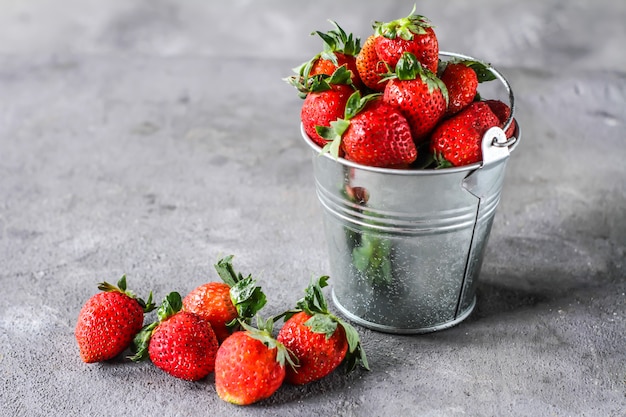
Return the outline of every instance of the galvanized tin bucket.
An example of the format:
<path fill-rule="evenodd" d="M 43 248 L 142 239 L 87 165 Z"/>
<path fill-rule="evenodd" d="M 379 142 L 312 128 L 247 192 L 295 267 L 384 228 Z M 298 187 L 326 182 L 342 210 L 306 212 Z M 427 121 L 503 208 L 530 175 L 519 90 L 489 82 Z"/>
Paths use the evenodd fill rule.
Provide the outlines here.
<path fill-rule="evenodd" d="M 402 170 L 367 167 L 342 159 L 320 154 L 320 148 L 302 131 L 302 136 L 314 151 L 313 164 L 317 194 L 322 207 L 326 239 L 328 244 L 333 300 L 338 309 L 350 320 L 374 330 L 395 333 L 426 333 L 454 326 L 469 316 L 476 304 L 476 287 L 485 249 L 500 196 L 506 167 L 510 152 L 520 142 L 519 124 L 514 137 L 508 140 L 502 129 L 494 127 L 485 134 L 482 142 L 483 162 L 469 166 L 434 170 Z M 511 122 L 514 111 L 514 97 L 508 82 L 500 73 L 491 69 L 507 92 L 512 115 L 505 127 Z M 442 53 L 442 57 L 473 58 L 458 54 Z"/>

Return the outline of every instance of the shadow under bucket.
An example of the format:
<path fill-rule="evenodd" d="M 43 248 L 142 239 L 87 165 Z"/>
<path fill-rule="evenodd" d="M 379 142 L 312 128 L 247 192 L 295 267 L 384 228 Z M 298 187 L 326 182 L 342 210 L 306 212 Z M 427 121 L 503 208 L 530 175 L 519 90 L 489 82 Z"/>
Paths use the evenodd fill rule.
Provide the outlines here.
<path fill-rule="evenodd" d="M 353 322 L 375 330 L 394 333 L 426 333 L 454 326 L 469 316 L 476 304 L 475 291 L 485 249 L 502 189 L 506 165 L 511 151 L 519 142 L 520 132 L 518 123 L 514 137 L 508 140 L 501 128 L 495 127 L 485 133 L 482 144 L 483 162 L 469 166 L 433 170 L 402 170 L 368 167 L 326 154 L 320 156 L 320 148 L 302 131 L 302 136 L 314 151 L 313 164 L 317 195 L 322 206 L 326 240 L 328 244 L 333 300 L 338 309 Z M 508 91 L 511 111 L 507 127 L 513 117 L 513 94 L 507 81 L 494 69 L 490 69 Z M 441 53 L 447 57 L 472 58 L 457 54 Z"/>

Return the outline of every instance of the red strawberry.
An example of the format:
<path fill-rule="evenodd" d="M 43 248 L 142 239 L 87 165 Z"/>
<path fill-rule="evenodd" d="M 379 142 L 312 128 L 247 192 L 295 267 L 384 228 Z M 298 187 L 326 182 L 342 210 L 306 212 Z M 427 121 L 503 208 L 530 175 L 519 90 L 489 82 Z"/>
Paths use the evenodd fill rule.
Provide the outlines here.
<path fill-rule="evenodd" d="M 304 99 L 300 114 L 302 123 L 304 130 L 312 141 L 320 146 L 324 146 L 327 141 L 316 133 L 316 126 L 330 126 L 330 123 L 343 115 L 347 100 L 354 91 L 350 78 L 351 74 L 345 66 L 341 66 L 330 77 L 324 74 L 309 77 L 305 70 L 304 75 L 297 77 L 291 77 L 286 80 L 297 87 Z"/>
<path fill-rule="evenodd" d="M 412 163 L 417 158 L 417 150 L 412 138 L 409 125 L 400 111 L 382 102 L 379 94 L 371 95 L 362 98 L 357 90 L 350 98 L 347 103 L 344 117 L 332 122 L 330 128 L 318 127 L 318 134 L 329 141 L 322 151 L 328 151 L 337 158 L 340 147 L 345 153 L 345 158 L 360 164 L 379 167 L 393 167 Z"/>
<path fill-rule="evenodd" d="M 390 79 L 385 89 L 383 99 L 386 103 L 399 109 L 405 117 L 409 123 L 414 141 L 418 143 L 427 137 L 432 130 L 443 117 L 447 108 L 448 96 L 445 84 L 430 71 L 423 68 L 414 55 L 406 52 L 398 63 L 394 77 Z"/>
<path fill-rule="evenodd" d="M 293 365 L 288 352 L 282 344 L 274 339 L 271 334 L 273 321 L 269 319 L 268 321 L 259 325 L 259 330 L 244 324 L 245 331 L 234 333 L 225 340 L 218 349 L 215 365 L 215 385 L 218 396 L 225 401 L 239 405 L 248 405 L 270 397 L 283 383 L 285 376 L 285 361 Z"/>
<path fill-rule="evenodd" d="M 448 91 L 449 101 L 446 115 L 452 115 L 459 112 L 473 102 L 477 94 L 478 82 L 478 78 L 475 71 L 463 63 L 448 63 L 440 76 L 441 80 L 445 85 Z"/>
<path fill-rule="evenodd" d="M 436 73 L 439 60 L 439 53 L 438 40 L 430 22 L 426 17 L 414 14 L 415 6 L 410 15 L 406 17 L 385 23 L 379 22 L 375 22 L 374 26 L 376 38 L 375 41 L 375 49 L 379 58 L 387 64 L 390 68 L 394 68 L 405 52 L 409 52 L 416 56 L 418 61 L 426 68 L 432 72 Z"/>
<path fill-rule="evenodd" d="M 498 118 L 500 122 L 499 126 L 504 129 L 505 125 L 509 118 L 511 113 L 511 108 L 500 100 L 486 100 L 485 103 L 487 103 L 491 109 Z M 516 120 L 511 118 L 511 122 L 508 128 L 506 129 L 505 134 L 507 138 L 511 138 L 515 134 L 516 126 Z"/>
<path fill-rule="evenodd" d="M 140 331 L 143 324 L 144 312 L 151 311 L 154 307 L 152 300 L 152 293 L 150 293 L 147 303 L 137 297 L 131 292 L 126 290 L 126 277 L 122 276 L 116 286 L 105 282 L 101 283 L 97 286 L 102 292 L 91 297 L 84 305 L 80 311 L 75 329 L 75 335 L 79 348 L 81 359 L 87 363 L 99 362 L 111 359 L 123 352 L 131 343 L 136 334 Z"/>
<path fill-rule="evenodd" d="M 325 74 L 330 76 L 340 67 L 345 65 L 351 73 L 352 84 L 357 88 L 362 88 L 363 85 L 360 79 L 356 65 L 356 56 L 360 50 L 360 38 L 354 38 L 352 34 L 347 34 L 336 22 L 330 21 L 336 29 L 326 33 L 316 32 L 324 41 L 324 50 L 310 61 L 311 66 L 309 74 L 311 76 L 321 74 Z"/>
<path fill-rule="evenodd" d="M 461 112 L 442 122 L 431 135 L 431 150 L 439 167 L 461 166 L 475 163 L 482 160 L 482 139 L 485 132 L 492 127 L 497 126 L 501 123 L 485 102 L 474 102 Z"/>
<path fill-rule="evenodd" d="M 440 62 L 439 70 L 440 78 L 446 86 L 448 90 L 449 100 L 448 108 L 446 114 L 448 116 L 458 113 L 478 97 L 477 89 L 479 83 L 495 80 L 495 76 L 488 65 L 479 61 L 471 60 L 454 60 L 446 62 Z"/>
<path fill-rule="evenodd" d="M 194 381 L 202 379 L 215 370 L 215 357 L 218 347 L 218 342 L 210 323 L 198 315 L 189 312 L 181 311 L 182 303 L 180 293 L 172 292 L 166 298 L 158 310 L 158 320 L 144 327 L 135 339 L 135 355 L 130 358 L 135 361 L 145 360 L 148 356 L 154 365 L 171 375 L 185 380 Z"/>
<path fill-rule="evenodd" d="M 361 346 L 358 333 L 353 327 L 344 321 L 330 314 L 322 290 L 327 284 L 328 277 L 324 276 L 311 283 L 307 289 L 305 297 L 298 302 L 297 309 L 286 315 L 286 321 L 279 333 L 277 339 L 298 359 L 298 367 L 286 369 L 286 380 L 291 383 L 301 385 L 318 380 L 328 375 L 346 360 L 352 369 L 358 361 L 368 370 L 368 366 L 365 353 Z"/>
<path fill-rule="evenodd" d="M 356 65 L 359 76 L 363 84 L 371 90 L 382 92 L 387 81 L 383 78 L 389 71 L 388 67 L 385 64 L 379 57 L 375 49 L 376 39 L 376 35 L 371 35 L 366 40 L 356 58 Z"/>
<path fill-rule="evenodd" d="M 236 319 L 248 320 L 256 314 L 266 303 L 266 297 L 261 288 L 256 286 L 256 281 L 249 275 L 244 278 L 242 274 L 234 271 L 232 264 L 232 254 L 220 260 L 214 267 L 224 282 L 211 282 L 200 285 L 186 295 L 183 301 L 183 309 L 201 316 L 210 323 L 220 343 L 225 340 L 237 325 Z"/>

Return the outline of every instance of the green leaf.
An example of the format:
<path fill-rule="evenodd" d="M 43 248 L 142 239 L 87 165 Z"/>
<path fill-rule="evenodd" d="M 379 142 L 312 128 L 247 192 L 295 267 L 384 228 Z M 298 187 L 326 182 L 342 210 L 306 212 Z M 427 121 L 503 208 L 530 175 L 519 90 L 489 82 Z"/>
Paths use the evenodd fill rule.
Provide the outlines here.
<path fill-rule="evenodd" d="M 149 344 L 150 340 L 155 328 L 159 325 L 159 320 L 149 324 L 142 327 L 142 329 L 135 336 L 131 345 L 131 350 L 134 354 L 127 358 L 135 362 L 146 360 L 149 356 L 148 352 Z"/>
<path fill-rule="evenodd" d="M 359 335 L 356 329 L 351 325 L 345 321 L 337 318 L 338 324 L 342 326 L 345 332 L 349 347 L 345 359 L 346 367 L 348 372 L 352 371 L 359 363 L 365 370 L 370 370 L 365 351 L 361 344 Z"/>
<path fill-rule="evenodd" d="M 342 65 L 336 69 L 327 81 L 328 84 L 342 85 L 343 84 L 348 85 L 352 85 L 352 73 L 347 67 L 347 65 Z"/>
<path fill-rule="evenodd" d="M 141 306 L 145 314 L 146 313 L 153 311 L 156 307 L 156 305 L 153 301 L 153 294 L 151 290 L 150 292 L 147 301 L 142 300 L 144 299 L 138 298 L 137 300 Z"/>
<path fill-rule="evenodd" d="M 236 283 L 230 290 L 231 301 L 236 308 L 238 313 L 238 317 L 243 320 L 248 320 L 256 315 L 265 305 L 267 301 L 266 296 L 260 286 L 256 286 L 256 280 L 249 276 Z"/>
<path fill-rule="evenodd" d="M 122 276 L 119 281 L 118 280 L 117 287 L 122 291 L 120 292 L 125 292 L 127 288 L 126 277 L 126 275 L 122 275 Z"/>
<path fill-rule="evenodd" d="M 424 70 L 421 64 L 415 55 L 409 52 L 404 52 L 401 57 L 398 61 L 395 70 L 398 80 L 413 80 L 422 74 Z"/>
<path fill-rule="evenodd" d="M 219 260 L 214 266 L 215 269 L 222 280 L 230 287 L 232 287 L 238 283 L 243 278 L 241 274 L 237 274 L 233 267 L 232 262 L 234 255 L 229 255 Z"/>
<path fill-rule="evenodd" d="M 325 334 L 326 339 L 330 339 L 335 332 L 337 328 L 338 324 L 334 317 L 328 314 L 322 314 L 318 313 L 311 316 L 304 324 L 306 326 L 310 328 L 312 332 L 321 334 Z"/>
<path fill-rule="evenodd" d="M 322 276 L 313 280 L 312 280 L 305 290 L 305 296 L 296 303 L 297 308 L 302 311 L 304 311 L 311 315 L 315 315 L 316 313 L 327 314 L 329 313 L 327 303 L 322 288 L 327 287 L 328 276 Z"/>
<path fill-rule="evenodd" d="M 490 69 L 490 65 L 479 61 L 461 61 L 466 65 L 471 68 L 475 71 L 478 79 L 478 82 L 481 83 L 495 80 L 497 78 L 494 74 Z"/>
<path fill-rule="evenodd" d="M 433 27 L 429 20 L 425 16 L 415 14 L 416 6 L 415 3 L 411 12 L 408 16 L 387 22 L 374 22 L 375 35 L 384 36 L 389 39 L 395 39 L 398 37 L 408 41 L 413 40 L 415 34 L 424 34 L 427 27 Z"/>
<path fill-rule="evenodd" d="M 159 308 L 157 310 L 157 315 L 160 321 L 163 321 L 180 311 L 182 308 L 182 299 L 179 293 L 174 291 L 169 293 L 163 301 Z"/>

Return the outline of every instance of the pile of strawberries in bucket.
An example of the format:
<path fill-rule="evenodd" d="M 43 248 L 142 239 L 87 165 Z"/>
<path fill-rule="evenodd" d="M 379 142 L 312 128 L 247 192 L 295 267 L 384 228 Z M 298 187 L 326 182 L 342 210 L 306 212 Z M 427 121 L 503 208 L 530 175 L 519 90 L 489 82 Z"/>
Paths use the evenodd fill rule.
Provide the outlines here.
<path fill-rule="evenodd" d="M 498 126 L 504 128 L 511 114 L 510 106 L 499 100 L 483 100 L 478 93 L 478 84 L 495 79 L 487 64 L 475 60 L 461 59 L 441 60 L 437 37 L 430 20 L 412 11 L 409 16 L 388 22 L 374 22 L 374 32 L 360 46 L 360 39 L 348 34 L 336 23 L 331 21 L 335 28 L 325 33 L 315 31 L 323 40 L 323 51 L 294 70 L 296 74 L 285 79 L 295 87 L 304 100 L 301 111 L 302 127 L 309 138 L 321 147 L 322 151 L 364 165 L 378 167 L 424 169 L 469 165 L 482 160 L 481 142 L 484 134 L 491 127 Z M 514 119 L 507 128 L 506 136 L 511 137 L 516 129 Z"/>

